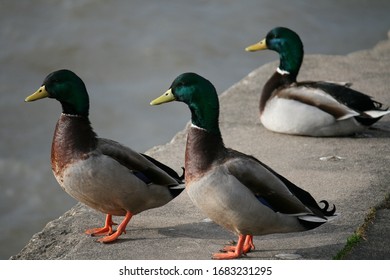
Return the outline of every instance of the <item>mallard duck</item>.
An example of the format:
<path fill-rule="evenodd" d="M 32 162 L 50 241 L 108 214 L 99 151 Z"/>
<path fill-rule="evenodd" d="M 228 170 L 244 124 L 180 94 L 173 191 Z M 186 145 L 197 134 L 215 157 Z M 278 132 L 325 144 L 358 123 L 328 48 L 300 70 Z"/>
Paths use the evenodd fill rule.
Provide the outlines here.
<path fill-rule="evenodd" d="M 346 136 L 362 131 L 390 112 L 390 110 L 383 108 L 383 104 L 374 100 L 369 96 L 350 88 L 350 83 L 336 83 L 321 81 L 311 81 L 297 82 L 297 77 L 304 55 L 303 45 L 299 36 L 292 30 L 282 27 L 278 27 L 271 30 L 263 40 L 246 48 L 246 51 L 255 51 L 269 49 L 278 52 L 280 57 L 280 65 L 264 86 L 260 99 L 260 119 L 263 125 L 268 129 L 275 132 L 299 135 L 314 136 Z"/>
<path fill-rule="evenodd" d="M 191 112 L 191 125 L 188 132 L 185 153 L 186 189 L 191 200 L 210 218 L 216 223 L 238 235 L 238 241 L 236 246 L 226 246 L 221 253 L 212 254 L 214 259 L 230 259 L 237 258 L 253 249 L 253 236 L 277 233 L 297 232 L 312 229 L 327 222 L 329 217 L 334 215 L 336 208 L 330 209 L 328 201 L 323 201 L 324 207 L 320 207 L 309 193 L 298 187 L 266 165 L 254 157 L 225 147 L 219 127 L 219 102 L 215 88 L 208 80 L 194 73 L 184 73 L 176 78 L 168 91 L 151 102 L 152 106 L 176 100 L 187 104 Z"/>
<path fill-rule="evenodd" d="M 107 214 L 104 227 L 88 229 L 86 233 L 92 235 L 107 235 L 97 240 L 103 243 L 115 241 L 125 231 L 126 227 L 132 216 L 146 210 L 164 205 L 178 195 L 184 188 L 182 178 L 174 170 L 149 156 L 138 153 L 112 140 L 97 137 L 91 126 L 89 118 L 89 97 L 83 81 L 74 73 L 68 70 L 59 70 L 48 75 L 43 82 L 42 86 L 34 93 L 26 98 L 26 102 L 33 101 L 47 97 L 57 99 L 62 104 L 62 113 L 56 125 L 51 151 L 51 164 L 54 175 L 59 184 L 69 195 L 92 208 Z M 115 232 L 113 229 L 112 215 L 119 216 L 125 216 Z"/>

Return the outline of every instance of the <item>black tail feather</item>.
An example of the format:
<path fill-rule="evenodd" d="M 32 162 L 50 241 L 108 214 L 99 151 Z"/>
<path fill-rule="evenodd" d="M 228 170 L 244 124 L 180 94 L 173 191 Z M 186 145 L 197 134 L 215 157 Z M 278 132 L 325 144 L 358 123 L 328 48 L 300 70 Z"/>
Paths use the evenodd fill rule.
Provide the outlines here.
<path fill-rule="evenodd" d="M 329 209 L 329 205 L 328 201 L 324 200 L 322 200 L 319 202 L 324 204 L 324 206 L 325 207 L 321 208 L 322 213 L 327 217 L 333 216 L 335 214 L 336 210 L 336 207 L 333 203 L 333 208 L 331 209 Z"/>
<path fill-rule="evenodd" d="M 140 154 L 143 156 L 158 167 L 163 170 L 169 175 L 175 179 L 176 179 L 179 184 L 183 184 L 184 182 L 185 171 L 183 167 L 182 166 L 183 174 L 180 176 L 179 177 L 178 173 L 168 166 L 149 156 L 145 154 Z"/>
<path fill-rule="evenodd" d="M 185 187 L 183 184 L 181 185 L 169 187 L 169 191 L 173 198 L 177 197 L 185 188 Z"/>
<path fill-rule="evenodd" d="M 185 168 L 184 167 L 180 167 L 182 168 L 182 174 L 179 178 L 183 183 L 185 179 Z"/>

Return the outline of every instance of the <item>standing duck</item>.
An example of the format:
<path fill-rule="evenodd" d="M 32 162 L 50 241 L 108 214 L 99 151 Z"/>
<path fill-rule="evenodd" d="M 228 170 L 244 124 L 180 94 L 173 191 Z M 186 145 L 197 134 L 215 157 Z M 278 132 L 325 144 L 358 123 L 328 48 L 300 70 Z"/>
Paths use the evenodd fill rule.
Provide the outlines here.
<path fill-rule="evenodd" d="M 69 195 L 92 208 L 107 214 L 104 227 L 90 229 L 85 232 L 91 235 L 106 235 L 97 241 L 104 243 L 112 242 L 125 232 L 126 227 L 132 216 L 149 209 L 162 206 L 170 201 L 179 194 L 184 188 L 181 177 L 169 167 L 148 156 L 136 152 L 114 141 L 97 137 L 91 126 L 89 119 L 89 97 L 83 81 L 74 73 L 68 70 L 59 70 L 48 75 L 43 82 L 42 86 L 33 94 L 27 97 L 25 101 L 29 102 L 47 97 L 57 99 L 62 105 L 62 113 L 56 125 L 51 151 L 51 164 L 54 175 L 59 184 Z M 115 232 L 113 229 L 112 215 L 125 217 Z"/>
<path fill-rule="evenodd" d="M 213 254 L 213 259 L 231 259 L 238 258 L 254 248 L 253 235 L 261 235 L 303 231 L 315 228 L 327 222 L 329 217 L 334 215 L 336 209 L 329 210 L 329 203 L 323 200 L 324 208 L 320 207 L 309 193 L 301 189 L 263 163 L 252 156 L 247 155 L 224 146 L 219 126 L 219 102 L 215 88 L 208 80 L 194 73 L 184 73 L 176 78 L 169 89 L 160 97 L 152 101 L 150 105 L 156 105 L 176 100 L 187 104 L 191 112 L 191 125 L 188 132 L 185 154 L 186 189 L 191 200 L 210 218 L 218 224 L 238 235 L 238 242 L 236 246 L 227 246 L 219 253 Z"/>
<path fill-rule="evenodd" d="M 350 83 L 333 83 L 322 81 L 313 81 L 297 82 L 297 76 L 303 60 L 304 53 L 302 41 L 294 31 L 283 27 L 278 27 L 271 30 L 263 40 L 246 48 L 246 51 L 255 51 L 269 49 L 278 52 L 280 57 L 280 65 L 264 86 L 260 99 L 260 119 L 263 125 L 268 129 L 275 132 L 291 134 L 322 137 L 331 136 L 346 136 L 362 131 L 390 112 L 390 110 L 382 108 L 384 105 L 374 100 L 369 96 L 350 88 Z"/>

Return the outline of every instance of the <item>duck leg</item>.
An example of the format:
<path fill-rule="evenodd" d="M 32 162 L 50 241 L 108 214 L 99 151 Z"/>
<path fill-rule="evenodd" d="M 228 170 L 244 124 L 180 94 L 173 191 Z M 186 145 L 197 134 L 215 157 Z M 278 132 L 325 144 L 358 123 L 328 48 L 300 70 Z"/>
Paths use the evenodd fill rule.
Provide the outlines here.
<path fill-rule="evenodd" d="M 99 242 L 103 243 L 107 243 L 115 241 L 122 233 L 126 233 L 126 227 L 133 215 L 131 212 L 127 211 L 125 217 L 118 227 L 116 231 L 112 234 L 108 236 L 103 237 L 97 240 Z"/>
<path fill-rule="evenodd" d="M 224 248 L 222 253 L 217 253 L 213 254 L 212 258 L 215 259 L 221 259 L 219 260 L 226 259 L 233 259 L 238 258 L 242 256 L 245 242 L 248 236 L 249 235 L 239 235 L 239 238 L 236 246 L 228 246 Z"/>
<path fill-rule="evenodd" d="M 101 235 L 111 235 L 113 232 L 112 225 L 116 225 L 116 224 L 112 222 L 112 216 L 111 214 L 107 214 L 105 223 L 104 227 L 100 228 L 94 228 L 86 230 L 85 233 L 92 236 Z"/>
<path fill-rule="evenodd" d="M 255 246 L 253 242 L 253 235 L 247 235 L 245 241 L 243 249 L 243 253 L 245 254 L 255 249 Z"/>

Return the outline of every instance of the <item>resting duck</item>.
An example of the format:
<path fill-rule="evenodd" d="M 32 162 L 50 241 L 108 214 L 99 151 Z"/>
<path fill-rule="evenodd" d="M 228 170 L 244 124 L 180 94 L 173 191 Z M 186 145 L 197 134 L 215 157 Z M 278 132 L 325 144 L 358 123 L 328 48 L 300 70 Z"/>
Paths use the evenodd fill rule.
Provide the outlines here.
<path fill-rule="evenodd" d="M 362 131 L 390 112 L 390 110 L 382 108 L 383 105 L 364 94 L 350 88 L 350 84 L 335 83 L 320 81 L 313 81 L 297 82 L 297 76 L 304 56 L 303 45 L 299 36 L 292 30 L 282 27 L 278 27 L 271 30 L 263 40 L 246 48 L 246 51 L 255 51 L 269 49 L 278 52 L 280 56 L 280 65 L 264 86 L 260 100 L 260 119 L 263 125 L 268 129 L 275 132 L 311 136 L 346 136 Z"/>
<path fill-rule="evenodd" d="M 51 152 L 51 164 L 54 175 L 60 185 L 69 195 L 92 208 L 107 214 L 104 227 L 90 229 L 85 232 L 91 235 L 107 235 L 97 240 L 103 243 L 112 242 L 125 232 L 126 227 L 132 216 L 145 210 L 161 206 L 169 202 L 184 189 L 182 178 L 174 170 L 150 157 L 136 152 L 114 141 L 97 137 L 91 126 L 89 119 L 89 97 L 83 81 L 74 73 L 68 70 L 59 70 L 48 75 L 39 89 L 33 94 L 27 97 L 25 101 L 29 102 L 47 97 L 57 99 L 61 104 L 63 110 L 55 129 Z M 114 233 L 113 226 L 112 215 L 125 217 Z"/>
<path fill-rule="evenodd" d="M 192 201 L 210 218 L 218 224 L 238 235 L 238 242 L 236 246 L 226 246 L 221 253 L 212 254 L 214 259 L 230 259 L 237 258 L 253 249 L 253 235 L 260 235 L 303 231 L 315 228 L 327 222 L 327 217 L 333 216 L 335 212 L 335 207 L 330 211 L 328 202 L 323 201 L 325 206 L 321 208 L 309 193 L 301 189 L 263 163 L 255 158 L 224 146 L 219 126 L 219 102 L 215 88 L 208 80 L 194 73 L 184 73 L 176 78 L 168 91 L 158 98 L 152 101 L 151 106 L 176 100 L 187 104 L 191 112 L 191 120 L 192 124 L 188 132 L 185 154 L 186 189 Z"/>

